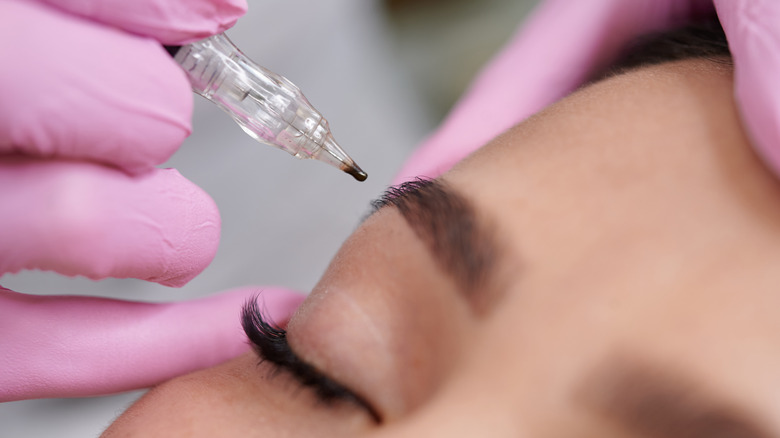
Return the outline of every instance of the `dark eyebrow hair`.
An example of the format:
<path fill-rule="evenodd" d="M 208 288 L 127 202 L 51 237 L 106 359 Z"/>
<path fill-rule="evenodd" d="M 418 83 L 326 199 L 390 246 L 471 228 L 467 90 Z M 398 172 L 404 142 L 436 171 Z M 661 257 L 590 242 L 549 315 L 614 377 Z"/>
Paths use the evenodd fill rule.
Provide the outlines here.
<path fill-rule="evenodd" d="M 615 422 L 626 430 L 651 438 L 771 438 L 770 434 L 745 412 L 734 404 L 719 400 L 714 396 L 681 376 L 673 374 L 668 370 L 623 357 L 599 368 L 586 382 L 579 394 L 586 405 L 602 417 Z"/>
<path fill-rule="evenodd" d="M 394 206 L 398 210 L 415 233 L 426 245 L 439 266 L 455 280 L 467 300 L 478 313 L 483 312 L 494 297 L 490 297 L 487 286 L 494 273 L 499 247 L 489 226 L 484 219 L 480 220 L 476 211 L 470 202 L 442 181 L 418 178 L 389 188 L 380 198 L 372 202 L 373 213 L 387 206 Z"/>

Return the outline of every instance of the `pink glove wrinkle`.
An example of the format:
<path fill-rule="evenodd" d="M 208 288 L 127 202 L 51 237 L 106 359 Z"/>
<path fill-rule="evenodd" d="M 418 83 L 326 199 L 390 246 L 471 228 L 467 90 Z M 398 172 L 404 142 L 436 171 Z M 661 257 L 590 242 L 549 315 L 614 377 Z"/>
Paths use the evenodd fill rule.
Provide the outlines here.
<path fill-rule="evenodd" d="M 106 0 L 102 1 L 86 0 L 36 0 L 79 16 L 121 29 L 130 33 L 151 37 L 164 44 L 179 45 L 208 37 L 223 32 L 233 26 L 238 19 L 246 13 L 247 7 L 246 0 Z"/>

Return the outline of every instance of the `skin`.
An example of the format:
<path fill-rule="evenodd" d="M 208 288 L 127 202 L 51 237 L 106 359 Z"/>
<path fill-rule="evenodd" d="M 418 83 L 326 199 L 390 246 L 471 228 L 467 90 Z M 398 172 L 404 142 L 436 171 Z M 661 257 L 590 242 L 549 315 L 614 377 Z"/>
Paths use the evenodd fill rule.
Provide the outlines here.
<path fill-rule="evenodd" d="M 693 420 L 659 420 L 631 409 L 639 403 L 631 391 L 651 388 L 659 400 L 654 413 L 673 405 L 691 415 L 710 410 L 715 418 L 746 418 L 758 424 L 751 433 L 725 436 L 780 436 L 780 293 L 780 187 L 749 146 L 734 106 L 732 70 L 726 65 L 703 60 L 688 60 L 635 70 L 586 87 L 498 137 L 441 178 L 475 206 L 481 222 L 500 238 L 491 277 L 467 298 L 396 209 L 386 207 L 366 220 L 344 245 L 319 283 L 288 326 L 288 338 L 295 353 L 366 400 L 382 419 L 377 425 L 363 407 L 349 402 L 317 403 L 310 390 L 297 385 L 283 372 L 272 379 L 253 354 L 173 380 L 152 390 L 116 421 L 104 436 L 382 436 L 602 437 L 639 436 L 699 436 L 672 433 L 692 426 Z"/>

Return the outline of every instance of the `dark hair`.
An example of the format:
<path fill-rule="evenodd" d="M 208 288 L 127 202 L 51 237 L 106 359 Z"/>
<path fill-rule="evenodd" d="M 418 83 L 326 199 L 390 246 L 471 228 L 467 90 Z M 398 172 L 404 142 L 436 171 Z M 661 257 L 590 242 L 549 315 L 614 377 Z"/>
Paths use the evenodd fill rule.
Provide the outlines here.
<path fill-rule="evenodd" d="M 641 67 L 659 64 L 674 61 L 695 58 L 703 58 L 719 63 L 731 64 L 732 60 L 725 34 L 716 16 L 675 29 L 644 35 L 635 40 L 627 46 L 613 63 L 593 77 L 597 81 Z"/>

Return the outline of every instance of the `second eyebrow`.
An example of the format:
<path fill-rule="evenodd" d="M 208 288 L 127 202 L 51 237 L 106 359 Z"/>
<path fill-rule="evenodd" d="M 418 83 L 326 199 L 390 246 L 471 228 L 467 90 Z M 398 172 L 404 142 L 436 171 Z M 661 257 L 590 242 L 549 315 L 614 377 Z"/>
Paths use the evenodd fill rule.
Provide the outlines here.
<path fill-rule="evenodd" d="M 650 438 L 769 438 L 770 434 L 742 410 L 732 404 L 719 401 L 695 386 L 659 367 L 655 367 L 624 356 L 615 358 L 606 366 L 600 366 L 583 387 L 580 394 L 588 407 L 634 432 Z"/>
<path fill-rule="evenodd" d="M 470 202 L 438 180 L 416 179 L 391 188 L 379 199 L 372 203 L 375 209 L 390 205 L 396 207 L 416 234 L 429 248 L 437 262 L 458 284 L 468 300 L 477 310 L 484 310 L 482 305 L 486 300 L 484 287 L 493 274 L 493 268 L 497 258 L 497 246 L 491 232 L 478 221 L 476 212 Z"/>

